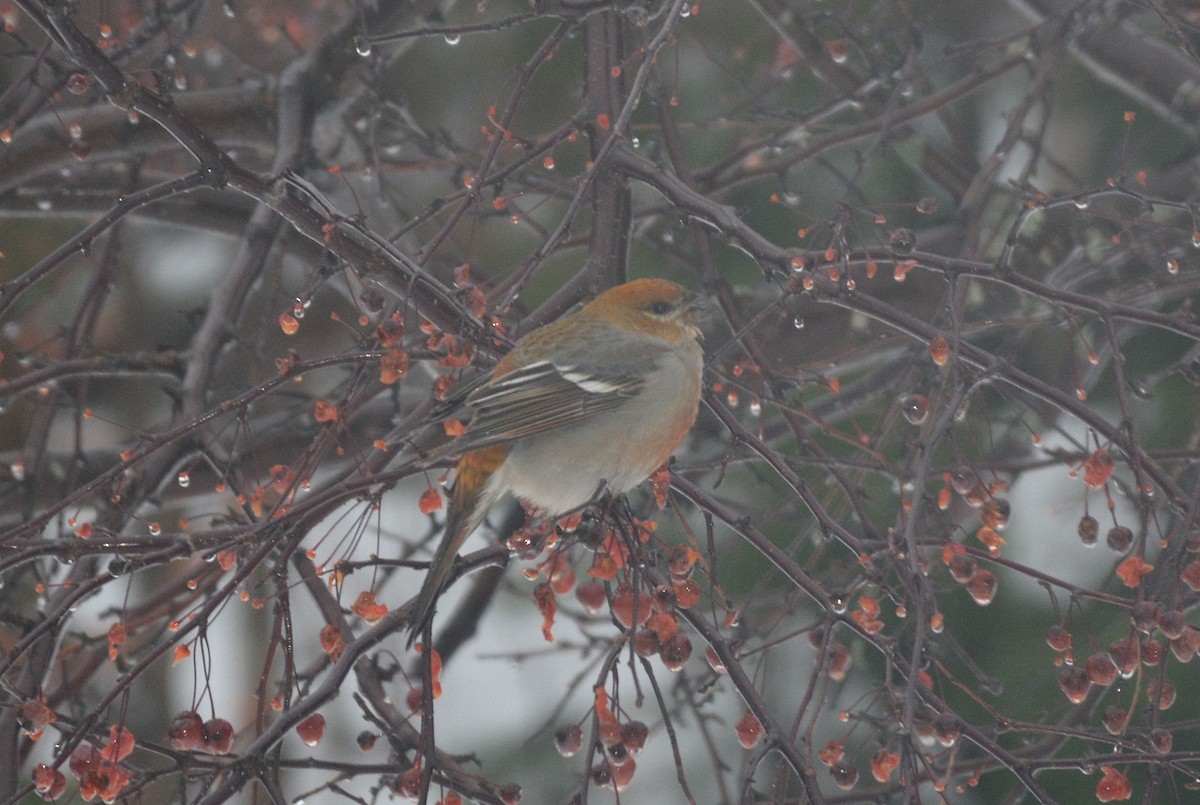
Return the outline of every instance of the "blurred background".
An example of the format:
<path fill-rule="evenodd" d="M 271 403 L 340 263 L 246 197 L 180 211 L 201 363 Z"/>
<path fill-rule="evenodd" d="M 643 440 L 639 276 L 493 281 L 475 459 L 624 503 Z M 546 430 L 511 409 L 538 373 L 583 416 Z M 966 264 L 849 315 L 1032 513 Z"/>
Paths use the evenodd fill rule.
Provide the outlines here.
<path fill-rule="evenodd" d="M 494 802 L 1191 802 L 1200 779 L 1196 655 L 1200 337 L 1193 310 L 1200 274 L 1197 174 L 1200 5 L 1189 2 L 516 2 L 51 2 L 0 0 L 0 680 L 0 770 L 1 801 L 294 802 L 463 801 Z M 420 455 L 446 437 L 431 412 L 448 387 L 490 367 L 518 336 L 626 277 L 667 277 L 712 296 L 704 404 L 694 431 L 674 458 L 669 499 L 644 488 L 559 530 L 506 504 L 464 547 L 463 572 L 439 604 L 440 698 L 422 700 L 422 656 L 405 649 L 405 613 L 437 540 L 452 472 Z M 533 600 L 545 583 L 559 605 L 553 626 Z M 649 625 L 620 623 L 635 589 Z M 132 753 L 90 751 L 119 743 L 119 725 L 136 738 Z M 195 738 L 181 712 L 205 723 Z"/>

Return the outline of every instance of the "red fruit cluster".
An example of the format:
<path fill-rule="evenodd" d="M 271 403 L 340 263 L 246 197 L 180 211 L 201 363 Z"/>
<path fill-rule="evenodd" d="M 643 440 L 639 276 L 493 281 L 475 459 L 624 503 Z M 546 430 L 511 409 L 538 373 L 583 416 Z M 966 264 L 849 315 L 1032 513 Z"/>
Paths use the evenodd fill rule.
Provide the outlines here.
<path fill-rule="evenodd" d="M 641 752 L 649 735 L 649 727 L 641 721 L 620 722 L 610 706 L 607 693 L 602 686 L 594 689 L 595 697 L 595 710 L 598 722 L 598 751 L 602 751 L 604 762 L 596 764 L 591 781 L 598 787 L 622 791 L 631 783 L 636 771 L 635 756 Z M 578 726 L 570 725 L 558 731 L 556 738 L 556 745 L 560 753 L 567 757 L 573 754 L 582 746 L 582 732 Z"/>
<path fill-rule="evenodd" d="M 225 755 L 231 750 L 234 734 L 233 726 L 226 719 L 214 718 L 204 722 L 195 711 L 188 710 L 180 713 L 175 717 L 168 731 L 168 737 L 173 747 L 181 751 L 197 751 L 214 755 Z"/>
<path fill-rule="evenodd" d="M 88 802 L 99 797 L 104 803 L 110 803 L 116 800 L 129 783 L 132 776 L 131 772 L 120 765 L 116 760 L 107 758 L 106 754 L 114 758 L 121 754 L 119 748 L 106 747 L 104 752 L 89 743 L 81 743 L 72 753 L 68 761 L 68 767 L 79 782 L 81 799 Z M 49 777 L 49 786 L 44 792 L 39 789 L 39 794 L 46 799 L 54 798 L 48 795 L 58 787 L 58 778 L 53 773 Z M 47 775 L 43 772 L 42 784 L 47 781 Z M 39 784 L 35 770 L 35 787 Z M 128 747 L 132 750 L 132 741 Z"/>

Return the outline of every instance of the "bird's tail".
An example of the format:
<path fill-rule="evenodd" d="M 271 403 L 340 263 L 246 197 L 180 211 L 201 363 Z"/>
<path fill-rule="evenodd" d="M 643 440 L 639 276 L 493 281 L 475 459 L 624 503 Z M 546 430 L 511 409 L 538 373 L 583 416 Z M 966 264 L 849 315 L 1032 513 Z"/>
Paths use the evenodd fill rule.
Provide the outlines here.
<path fill-rule="evenodd" d="M 468 453 L 458 463 L 443 536 L 431 562 L 420 591 L 410 610 L 408 648 L 412 646 L 424 631 L 435 612 L 436 603 L 451 572 L 460 547 L 481 521 L 495 497 L 488 485 L 488 481 L 502 462 L 507 452 L 507 446 L 496 446 Z"/>

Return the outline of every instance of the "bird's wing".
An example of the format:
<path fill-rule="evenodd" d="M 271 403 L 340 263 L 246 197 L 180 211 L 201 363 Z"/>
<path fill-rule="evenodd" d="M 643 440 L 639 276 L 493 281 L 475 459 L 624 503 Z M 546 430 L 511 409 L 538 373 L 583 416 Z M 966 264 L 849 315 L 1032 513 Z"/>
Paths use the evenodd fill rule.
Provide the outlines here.
<path fill-rule="evenodd" d="M 465 434 L 446 447 L 452 453 L 459 453 L 513 440 L 583 421 L 597 414 L 615 409 L 641 389 L 644 381 L 636 376 L 618 376 L 545 361 L 538 361 L 512 371 L 477 387 L 467 397 L 463 405 L 471 414 Z"/>

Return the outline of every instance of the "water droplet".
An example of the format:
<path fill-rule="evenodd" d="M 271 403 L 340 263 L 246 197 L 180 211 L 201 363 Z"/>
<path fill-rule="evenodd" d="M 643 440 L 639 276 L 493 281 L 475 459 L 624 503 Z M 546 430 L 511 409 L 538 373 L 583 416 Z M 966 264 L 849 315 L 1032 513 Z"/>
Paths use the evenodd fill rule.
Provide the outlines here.
<path fill-rule="evenodd" d="M 1090 205 L 1091 199 L 1088 197 L 1082 197 L 1077 199 L 1073 202 L 1076 208 L 1080 210 L 1086 210 Z"/>
<path fill-rule="evenodd" d="M 892 253 L 896 255 L 905 256 L 911 254 L 914 250 L 916 246 L 916 238 L 915 234 L 911 229 L 903 228 L 897 228 L 890 233 L 889 247 Z"/>
<path fill-rule="evenodd" d="M 1127 382 L 1129 388 L 1132 393 L 1139 398 L 1145 400 L 1149 400 L 1153 397 L 1151 391 L 1145 387 L 1142 383 L 1134 379 L 1130 378 Z"/>
<path fill-rule="evenodd" d="M 756 397 L 749 402 L 748 410 L 750 414 L 755 417 L 761 416 L 762 412 L 762 402 Z"/>
<path fill-rule="evenodd" d="M 236 11 L 234 3 L 230 0 L 226 0 L 222 4 L 222 13 L 228 18 L 232 18 L 236 17 Z"/>
<path fill-rule="evenodd" d="M 87 92 L 90 86 L 90 80 L 86 74 L 80 73 L 73 73 L 68 78 L 66 82 L 66 86 L 70 94 L 81 95 Z"/>
<path fill-rule="evenodd" d="M 153 536 L 159 536 L 162 532 L 161 524 L 155 521 L 148 524 L 148 529 L 149 533 Z"/>
<path fill-rule="evenodd" d="M 955 411 L 953 416 L 954 422 L 961 422 L 965 420 L 969 411 L 970 398 L 966 398 Z"/>
<path fill-rule="evenodd" d="M 634 149 L 639 148 L 641 143 L 639 138 L 635 136 L 631 139 L 631 143 Z"/>
<path fill-rule="evenodd" d="M 10 464 L 10 472 L 14 481 L 24 481 L 26 474 L 26 469 L 23 461 L 15 461 Z"/>
<path fill-rule="evenodd" d="M 369 57 L 372 53 L 372 46 L 370 41 L 366 37 L 356 36 L 353 41 L 355 49 L 358 55 L 364 57 Z"/>
<path fill-rule="evenodd" d="M 918 394 L 912 394 L 905 397 L 901 400 L 901 404 L 903 415 L 910 424 L 915 425 L 920 425 L 926 420 L 929 410 L 928 400 L 924 395 Z"/>
<path fill-rule="evenodd" d="M 690 17 L 692 12 L 691 5 L 685 4 L 681 10 L 680 17 L 685 18 Z"/>
<path fill-rule="evenodd" d="M 445 44 L 452 46 L 458 45 L 462 38 L 460 33 L 447 33 L 444 37 Z"/>
<path fill-rule="evenodd" d="M 805 321 L 801 316 L 796 316 L 793 320 L 793 326 L 796 330 L 800 330 L 804 329 L 805 325 Z"/>
<path fill-rule="evenodd" d="M 1166 266 L 1168 273 L 1174 275 L 1179 273 L 1180 267 L 1178 262 L 1174 259 L 1168 259 L 1166 262 Z"/>
<path fill-rule="evenodd" d="M 179 486 L 186 489 L 190 483 L 190 474 L 186 471 L 182 471 L 178 473 L 177 480 Z"/>
<path fill-rule="evenodd" d="M 77 123 L 72 123 L 68 128 L 69 137 L 74 140 L 78 140 L 82 138 L 83 132 L 81 125 Z"/>

